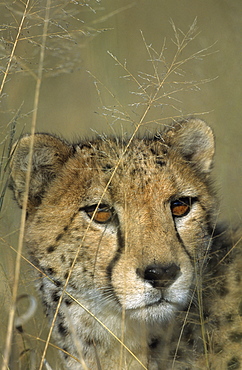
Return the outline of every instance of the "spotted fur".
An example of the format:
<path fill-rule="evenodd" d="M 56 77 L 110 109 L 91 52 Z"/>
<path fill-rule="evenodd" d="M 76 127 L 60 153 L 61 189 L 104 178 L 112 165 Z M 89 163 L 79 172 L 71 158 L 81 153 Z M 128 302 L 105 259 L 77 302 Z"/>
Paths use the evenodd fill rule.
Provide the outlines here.
<path fill-rule="evenodd" d="M 173 125 L 151 138 L 136 138 L 130 142 L 122 138 L 105 137 L 73 144 L 47 134 L 26 135 L 14 145 L 11 163 L 11 186 L 19 206 L 23 204 L 31 140 L 33 140 L 33 152 L 27 209 L 25 240 L 32 261 L 41 273 L 36 284 L 42 298 L 46 313 L 51 322 L 61 299 L 54 328 L 55 340 L 62 350 L 61 357 L 66 369 L 124 369 L 137 370 L 146 368 L 150 370 L 173 369 L 177 370 L 210 369 L 229 370 L 242 368 L 242 288 L 241 273 L 242 267 L 241 248 L 237 239 L 233 240 L 224 229 L 217 226 L 217 200 L 211 184 L 210 175 L 214 152 L 214 140 L 212 131 L 202 120 L 190 119 Z"/>

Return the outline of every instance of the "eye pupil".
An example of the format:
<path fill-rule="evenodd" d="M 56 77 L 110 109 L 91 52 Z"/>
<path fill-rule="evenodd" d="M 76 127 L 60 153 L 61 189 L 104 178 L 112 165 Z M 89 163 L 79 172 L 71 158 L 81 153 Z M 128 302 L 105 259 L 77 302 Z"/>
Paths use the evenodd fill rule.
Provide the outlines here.
<path fill-rule="evenodd" d="M 102 223 L 108 222 L 112 215 L 112 214 L 110 210 L 100 210 L 100 211 L 98 210 L 95 214 L 93 218 L 94 221 Z"/>
<path fill-rule="evenodd" d="M 98 223 L 105 223 L 109 222 L 113 215 L 113 211 L 105 205 L 100 204 L 98 208 L 97 205 L 94 205 L 87 207 L 84 209 L 89 217 L 94 221 Z"/>
<path fill-rule="evenodd" d="M 172 210 L 173 215 L 176 216 L 180 216 L 184 215 L 187 211 L 189 207 L 186 205 L 182 205 L 178 206 L 179 205 L 175 206 L 174 206 Z"/>
<path fill-rule="evenodd" d="M 185 216 L 190 212 L 191 206 L 191 198 L 187 197 L 188 198 L 181 198 L 172 202 L 171 203 L 171 211 L 173 216 L 176 217 L 180 217 Z"/>

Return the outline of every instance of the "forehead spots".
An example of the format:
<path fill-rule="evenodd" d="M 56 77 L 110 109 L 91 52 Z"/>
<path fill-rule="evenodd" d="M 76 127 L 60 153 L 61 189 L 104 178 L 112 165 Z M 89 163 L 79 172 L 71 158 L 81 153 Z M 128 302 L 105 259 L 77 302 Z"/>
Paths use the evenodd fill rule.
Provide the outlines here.
<path fill-rule="evenodd" d="M 121 141 L 123 140 L 118 141 L 115 139 L 103 139 L 99 139 L 87 144 L 83 144 L 79 146 L 80 150 L 79 154 L 81 158 L 86 158 L 87 161 L 93 162 L 92 168 L 98 167 L 104 172 L 108 172 L 114 169 L 118 163 L 121 168 L 126 168 L 132 164 L 145 166 L 146 165 L 157 164 L 160 166 L 164 166 L 167 152 L 167 148 L 161 140 L 146 139 L 144 140 L 134 139 L 130 146 L 128 140 Z"/>

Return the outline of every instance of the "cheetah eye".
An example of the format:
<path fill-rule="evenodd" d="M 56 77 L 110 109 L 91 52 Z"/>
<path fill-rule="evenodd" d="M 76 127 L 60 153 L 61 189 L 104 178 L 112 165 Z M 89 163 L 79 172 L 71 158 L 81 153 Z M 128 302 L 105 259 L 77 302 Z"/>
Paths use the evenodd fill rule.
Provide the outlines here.
<path fill-rule="evenodd" d="M 171 202 L 171 210 L 173 217 L 182 217 L 187 215 L 190 211 L 193 201 L 193 199 L 189 197 L 184 197 Z"/>
<path fill-rule="evenodd" d="M 99 206 L 96 205 L 92 205 L 84 208 L 85 211 L 90 218 L 94 221 L 98 223 L 106 223 L 110 221 L 113 215 L 113 210 L 108 206 L 104 204 L 100 204 Z"/>

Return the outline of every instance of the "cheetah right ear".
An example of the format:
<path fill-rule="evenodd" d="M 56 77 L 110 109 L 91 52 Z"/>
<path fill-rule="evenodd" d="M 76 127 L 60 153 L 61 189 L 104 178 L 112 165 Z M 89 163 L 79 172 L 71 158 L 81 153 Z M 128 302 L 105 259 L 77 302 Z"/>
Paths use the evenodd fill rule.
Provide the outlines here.
<path fill-rule="evenodd" d="M 215 150 L 214 137 L 212 130 L 203 120 L 195 118 L 190 118 L 183 121 L 176 123 L 171 128 L 167 130 L 165 136 L 165 140 L 171 146 L 172 150 L 178 151 L 188 163 L 192 166 L 194 170 L 206 176 L 210 173 L 212 167 L 214 154 Z"/>
<path fill-rule="evenodd" d="M 38 206 L 41 202 L 42 197 L 49 184 L 61 169 L 63 165 L 73 153 L 73 147 L 60 139 L 48 134 L 34 134 L 25 136 L 15 143 L 12 150 L 10 165 L 11 172 L 10 175 L 10 187 L 13 191 L 16 200 L 21 208 L 23 205 L 24 194 L 26 190 L 26 178 L 30 156 L 30 150 L 31 142 L 33 139 L 33 151 L 29 187 L 27 208 L 28 212 Z"/>

